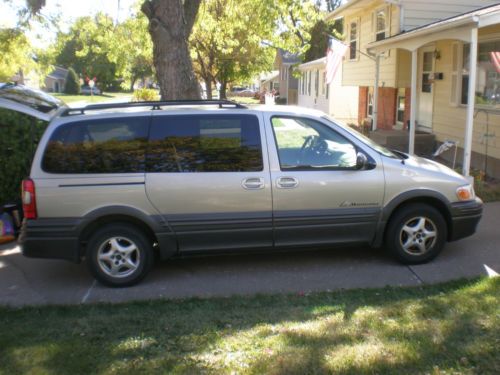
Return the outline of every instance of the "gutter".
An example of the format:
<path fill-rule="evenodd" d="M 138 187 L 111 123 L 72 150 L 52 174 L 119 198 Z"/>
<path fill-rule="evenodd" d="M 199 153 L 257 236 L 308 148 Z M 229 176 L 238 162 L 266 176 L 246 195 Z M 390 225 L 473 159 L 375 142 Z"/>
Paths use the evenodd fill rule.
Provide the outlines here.
<path fill-rule="evenodd" d="M 307 68 L 316 66 L 323 67 L 326 65 L 326 57 L 325 57 L 305 63 L 299 65 L 298 68 L 300 70 Z"/>
<path fill-rule="evenodd" d="M 385 45 L 406 40 L 411 39 L 430 34 L 436 33 L 450 29 L 471 24 L 475 24 L 477 26 L 479 21 L 479 17 L 475 15 L 455 21 L 445 22 L 442 24 L 433 24 L 429 25 L 413 30 L 407 32 L 403 32 L 392 37 L 379 41 L 370 43 L 366 46 L 367 50 L 370 50 L 385 46 Z"/>

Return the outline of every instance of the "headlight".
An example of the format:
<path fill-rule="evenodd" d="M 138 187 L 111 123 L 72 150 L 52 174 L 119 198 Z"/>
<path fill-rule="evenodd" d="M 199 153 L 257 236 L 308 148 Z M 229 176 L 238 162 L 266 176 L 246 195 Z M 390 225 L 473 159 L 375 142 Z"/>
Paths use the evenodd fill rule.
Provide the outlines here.
<path fill-rule="evenodd" d="M 457 187 L 456 193 L 458 200 L 462 201 L 466 201 L 471 200 L 475 198 L 475 194 L 473 186 L 470 183 L 469 185 L 465 185 L 458 188 Z"/>

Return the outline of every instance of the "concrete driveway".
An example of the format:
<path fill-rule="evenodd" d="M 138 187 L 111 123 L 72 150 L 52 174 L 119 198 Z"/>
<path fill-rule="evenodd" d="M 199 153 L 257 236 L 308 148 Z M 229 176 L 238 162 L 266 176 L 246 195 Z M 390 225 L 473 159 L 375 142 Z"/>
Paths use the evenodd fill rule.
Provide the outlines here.
<path fill-rule="evenodd" d="M 151 274 L 138 286 L 120 289 L 113 289 L 101 286 L 90 277 L 84 264 L 76 265 L 65 261 L 29 259 L 22 256 L 15 244 L 3 245 L 0 249 L 0 305 L 19 306 L 37 304 L 82 304 L 98 302 L 118 302 L 147 299 L 245 295 L 260 293 L 305 293 L 311 291 L 325 291 L 339 289 L 392 286 L 412 286 L 441 282 L 464 277 L 468 278 L 480 275 L 494 275 L 500 272 L 500 202 L 485 204 L 484 216 L 475 235 L 469 238 L 448 244 L 442 254 L 430 264 L 409 267 L 398 264 L 381 251 L 367 248 L 353 248 L 340 250 L 209 257 L 173 260 L 157 264 Z"/>

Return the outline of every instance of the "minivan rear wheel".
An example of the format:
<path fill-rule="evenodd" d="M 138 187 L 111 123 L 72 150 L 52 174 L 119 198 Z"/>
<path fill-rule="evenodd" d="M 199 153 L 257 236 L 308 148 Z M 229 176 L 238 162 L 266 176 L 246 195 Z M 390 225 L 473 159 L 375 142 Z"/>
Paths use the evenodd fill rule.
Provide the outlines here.
<path fill-rule="evenodd" d="M 428 262 L 437 256 L 442 250 L 446 242 L 447 234 L 447 225 L 442 215 L 433 207 L 429 205 L 416 203 L 404 206 L 398 210 L 390 220 L 386 234 L 385 242 L 388 250 L 400 261 L 405 264 L 418 264 Z"/>
<path fill-rule="evenodd" d="M 153 264 L 154 257 L 151 242 L 143 233 L 132 225 L 124 224 L 114 224 L 103 227 L 92 235 L 88 243 L 87 248 L 86 260 L 90 271 L 97 280 L 105 285 L 121 287 L 134 285 L 144 278 L 150 270 Z"/>

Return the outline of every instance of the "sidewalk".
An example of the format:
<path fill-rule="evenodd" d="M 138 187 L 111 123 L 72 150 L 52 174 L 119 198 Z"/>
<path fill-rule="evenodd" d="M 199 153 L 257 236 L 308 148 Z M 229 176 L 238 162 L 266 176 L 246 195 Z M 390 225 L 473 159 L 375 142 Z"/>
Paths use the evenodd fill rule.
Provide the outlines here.
<path fill-rule="evenodd" d="M 20 253 L 19 248 L 14 244 L 0 246 L 0 304 L 13 306 L 49 304 L 75 304 L 99 302 L 120 302 L 145 299 L 199 297 L 281 293 L 297 293 L 338 289 L 382 287 L 387 286 L 414 286 L 442 282 L 460 278 L 469 278 L 481 275 L 494 275 L 500 273 L 500 202 L 485 204 L 485 211 L 477 232 L 474 236 L 448 244 L 442 254 L 430 264 L 409 267 L 398 264 L 382 252 L 367 248 L 354 248 L 338 250 L 272 254 L 225 256 L 173 260 L 157 264 L 151 274 L 141 284 L 134 287 L 119 289 L 106 288 L 96 283 L 89 274 L 84 264 L 78 265 L 63 261 L 24 258 Z"/>

